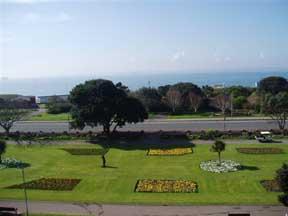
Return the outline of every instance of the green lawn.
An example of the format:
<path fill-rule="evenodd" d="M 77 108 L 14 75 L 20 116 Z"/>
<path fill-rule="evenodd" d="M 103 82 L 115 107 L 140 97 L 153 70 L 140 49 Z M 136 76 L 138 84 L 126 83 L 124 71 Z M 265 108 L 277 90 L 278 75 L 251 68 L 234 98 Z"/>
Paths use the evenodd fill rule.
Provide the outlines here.
<path fill-rule="evenodd" d="M 101 161 L 99 156 L 74 156 L 60 149 L 67 146 L 31 147 L 27 148 L 10 145 L 5 156 L 14 157 L 29 163 L 31 167 L 26 169 L 26 180 L 33 180 L 44 177 L 82 178 L 80 183 L 72 192 L 66 192 L 31 190 L 27 191 L 30 200 L 77 201 L 111 203 L 166 204 L 261 204 L 278 204 L 277 197 L 279 193 L 271 192 L 266 192 L 259 182 L 260 180 L 273 178 L 276 170 L 281 166 L 284 161 L 288 162 L 288 143 L 282 144 L 228 145 L 222 159 L 233 159 L 250 168 L 246 170 L 231 173 L 219 174 L 202 171 L 198 166 L 202 160 L 217 159 L 217 154 L 209 151 L 210 145 L 197 145 L 194 149 L 194 153 L 181 156 L 147 156 L 146 145 L 140 141 L 129 143 L 121 142 L 108 151 L 107 162 L 110 168 L 100 168 Z M 199 185 L 199 193 L 134 193 L 135 182 L 139 179 L 184 179 L 196 181 Z M 16 189 L 3 189 L 8 186 L 21 183 L 21 171 L 16 169 L 5 169 L 0 171 L 0 199 L 23 199 L 23 191 Z M 251 155 L 238 153 L 235 147 L 282 147 L 286 154 L 268 155 Z M 81 144 L 72 147 L 95 147 L 95 145 Z M 174 140 L 176 145 L 182 142 Z"/>
<path fill-rule="evenodd" d="M 185 114 L 169 115 L 168 114 L 168 119 L 183 119 L 198 118 L 204 118 L 213 117 L 213 113 L 209 112 L 204 112 L 206 113 L 197 113 Z"/>
<path fill-rule="evenodd" d="M 69 114 L 68 113 L 54 114 L 42 113 L 31 117 L 29 120 L 34 121 L 67 121 L 69 117 Z"/>

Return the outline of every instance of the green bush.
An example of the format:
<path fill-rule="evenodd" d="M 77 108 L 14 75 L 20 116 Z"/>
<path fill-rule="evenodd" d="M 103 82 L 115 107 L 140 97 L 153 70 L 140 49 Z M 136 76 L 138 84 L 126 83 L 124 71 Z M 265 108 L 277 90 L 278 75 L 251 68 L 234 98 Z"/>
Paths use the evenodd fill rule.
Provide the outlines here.
<path fill-rule="evenodd" d="M 47 112 L 50 114 L 55 114 L 66 113 L 70 112 L 71 108 L 71 104 L 67 102 L 62 102 L 60 103 L 51 103 L 47 105 L 47 110 L 48 108 Z"/>

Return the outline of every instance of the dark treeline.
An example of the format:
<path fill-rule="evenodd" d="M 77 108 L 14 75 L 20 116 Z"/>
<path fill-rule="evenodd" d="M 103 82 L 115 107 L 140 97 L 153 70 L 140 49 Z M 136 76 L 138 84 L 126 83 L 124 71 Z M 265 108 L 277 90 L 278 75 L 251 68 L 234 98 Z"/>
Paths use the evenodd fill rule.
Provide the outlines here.
<path fill-rule="evenodd" d="M 158 86 L 158 88 L 144 87 L 129 93 L 141 101 L 149 112 L 156 113 L 165 113 L 178 114 L 202 112 L 227 112 L 237 114 L 243 114 L 248 115 L 254 113 L 260 113 L 264 111 L 264 99 L 268 94 L 275 95 L 281 92 L 288 92 L 288 83 L 286 79 L 281 77 L 267 77 L 260 81 L 257 88 L 240 86 L 221 87 L 204 86 L 200 87 L 190 82 L 182 82 L 171 85 Z"/>

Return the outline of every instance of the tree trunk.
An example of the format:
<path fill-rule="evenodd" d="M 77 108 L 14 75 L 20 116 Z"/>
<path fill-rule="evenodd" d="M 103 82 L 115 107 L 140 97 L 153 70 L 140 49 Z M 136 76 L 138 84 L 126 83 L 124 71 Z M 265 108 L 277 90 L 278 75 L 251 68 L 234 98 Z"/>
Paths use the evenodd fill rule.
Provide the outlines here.
<path fill-rule="evenodd" d="M 10 128 L 4 128 L 6 136 L 9 136 L 10 132 Z"/>
<path fill-rule="evenodd" d="M 175 107 L 173 105 L 172 110 L 173 115 L 175 112 Z"/>
<path fill-rule="evenodd" d="M 112 133 L 115 133 L 118 126 L 119 126 L 117 122 L 113 129 Z"/>
<path fill-rule="evenodd" d="M 219 163 L 219 167 L 221 164 L 221 154 L 222 153 L 218 152 Z"/>
<path fill-rule="evenodd" d="M 0 165 L 2 162 L 2 155 L 0 153 Z"/>
<path fill-rule="evenodd" d="M 108 124 L 109 125 L 106 124 L 104 125 L 103 126 L 103 130 L 104 134 L 109 135 L 110 133 L 110 125 Z"/>
<path fill-rule="evenodd" d="M 106 162 L 105 155 L 103 155 L 101 156 L 102 160 L 102 167 L 105 168 L 106 166 Z"/>

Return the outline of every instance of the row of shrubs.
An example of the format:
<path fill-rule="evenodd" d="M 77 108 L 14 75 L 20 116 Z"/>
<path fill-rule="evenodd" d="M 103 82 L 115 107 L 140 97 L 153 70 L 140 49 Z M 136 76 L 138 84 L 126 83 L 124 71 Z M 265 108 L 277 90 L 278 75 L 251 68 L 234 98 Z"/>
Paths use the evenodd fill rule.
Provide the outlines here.
<path fill-rule="evenodd" d="M 145 136 L 155 135 L 159 135 L 161 139 L 191 139 L 212 140 L 220 138 L 224 139 L 227 138 L 231 139 L 231 138 L 254 139 L 255 135 L 259 135 L 260 131 L 256 130 L 255 131 L 239 130 L 220 131 L 216 130 L 205 130 L 201 131 L 171 131 L 146 132 L 142 131 L 134 132 L 129 131 L 125 132 L 120 132 L 112 133 L 109 137 L 101 133 L 94 132 L 90 131 L 86 132 L 63 132 L 59 133 L 53 132 L 15 132 L 11 132 L 8 137 L 5 133 L 0 133 L 0 138 L 7 140 L 21 141 L 20 140 L 26 141 L 33 140 L 47 140 L 51 141 L 68 140 L 76 140 L 80 139 L 87 140 L 91 141 L 101 139 L 124 139 L 131 140 L 143 138 Z M 283 138 L 288 136 L 288 131 L 287 129 L 283 131 L 277 130 L 269 130 L 274 136 L 276 138 Z"/>
<path fill-rule="evenodd" d="M 248 139 L 254 139 L 256 135 L 257 135 L 261 134 L 259 130 L 252 131 L 242 130 L 230 130 L 226 131 L 210 130 L 204 130 L 200 131 L 196 131 L 176 132 L 160 132 L 160 138 L 165 139 L 177 138 L 178 139 L 189 139 L 193 140 L 194 139 L 209 140 L 213 140 L 221 138 L 222 139 L 229 138 L 229 139 L 233 138 Z M 288 136 L 288 130 L 281 131 L 279 130 L 270 130 L 270 131 L 274 136 L 276 138 L 283 138 L 287 136 Z"/>

